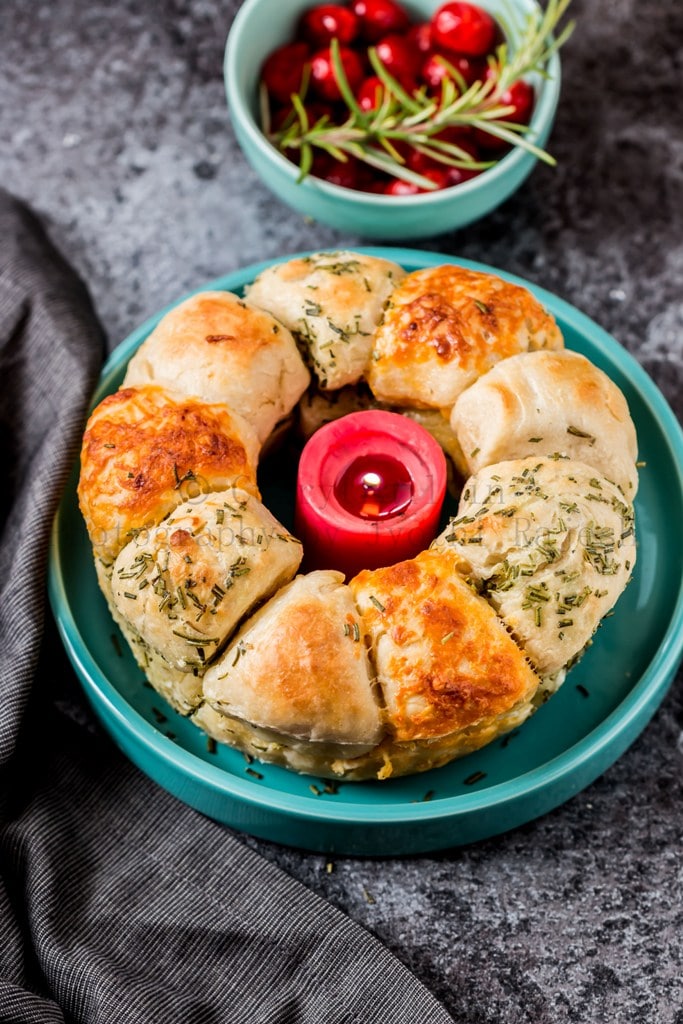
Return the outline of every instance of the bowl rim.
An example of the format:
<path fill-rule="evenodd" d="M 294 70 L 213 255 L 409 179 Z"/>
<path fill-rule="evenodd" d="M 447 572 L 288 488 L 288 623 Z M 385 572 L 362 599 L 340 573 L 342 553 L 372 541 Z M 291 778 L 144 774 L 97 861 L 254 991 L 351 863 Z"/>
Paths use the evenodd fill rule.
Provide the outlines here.
<path fill-rule="evenodd" d="M 91 654 L 72 612 L 60 560 L 60 524 L 64 509 L 64 498 L 54 520 L 50 549 L 48 586 L 52 610 L 64 643 L 84 685 L 100 705 L 104 703 L 119 726 L 134 737 L 138 744 L 172 771 L 181 771 L 225 799 L 233 799 L 301 821 L 380 825 L 465 818 L 474 812 L 498 809 L 526 799 L 599 757 L 635 726 L 648 720 L 671 682 L 683 653 L 683 579 L 665 632 L 655 654 L 638 681 L 622 702 L 580 741 L 538 767 L 477 792 L 442 797 L 427 803 L 385 803 L 379 790 L 370 804 L 312 801 L 308 797 L 277 791 L 277 804 L 273 804 L 273 787 L 262 787 L 208 763 L 167 738 L 130 705 L 102 671 Z M 618 342 L 592 319 L 555 294 L 520 277 L 481 263 L 426 250 L 378 246 L 354 246 L 352 250 L 418 267 L 430 267 L 449 259 L 468 269 L 496 273 L 505 280 L 528 288 L 531 283 L 535 295 L 580 334 L 588 333 L 597 350 L 612 359 Z M 659 388 L 630 353 L 619 347 L 619 361 L 646 407 L 661 428 L 676 472 L 676 492 L 683 497 L 683 430 Z M 181 297 L 140 325 L 115 349 L 104 366 L 92 405 L 111 389 L 112 378 L 167 311 L 183 301 Z M 312 254 L 308 251 L 282 256 L 238 269 L 192 290 L 188 296 L 202 290 L 237 290 L 270 265 Z"/>
<path fill-rule="evenodd" d="M 479 191 L 495 186 L 497 181 L 537 158 L 522 147 L 517 147 L 480 175 L 450 188 L 406 196 L 391 196 L 349 189 L 309 175 L 303 182 L 298 182 L 298 168 L 281 154 L 265 137 L 253 117 L 248 103 L 238 83 L 238 65 L 245 35 L 252 12 L 264 0 L 245 0 L 236 15 L 227 36 L 224 53 L 224 83 L 229 112 L 239 123 L 262 158 L 272 164 L 293 183 L 304 189 L 314 189 L 331 198 L 355 202 L 362 206 L 386 208 L 404 208 L 409 205 L 428 206 L 454 199 L 458 196 L 466 198 Z M 535 143 L 546 126 L 552 125 L 559 99 L 561 84 L 561 61 L 557 50 L 549 60 L 539 100 L 534 107 L 528 135 L 529 141 Z M 525 0 L 540 13 L 542 12 L 537 0 Z"/>

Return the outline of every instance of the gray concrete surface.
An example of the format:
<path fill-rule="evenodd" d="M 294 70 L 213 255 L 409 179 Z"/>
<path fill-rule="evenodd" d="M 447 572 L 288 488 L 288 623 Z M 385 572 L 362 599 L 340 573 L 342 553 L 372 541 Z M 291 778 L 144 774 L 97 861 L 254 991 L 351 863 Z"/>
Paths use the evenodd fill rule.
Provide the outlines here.
<path fill-rule="evenodd" d="M 222 50 L 237 0 L 180 0 L 106 3 L 101 0 L 3 0 L 0 4 L 0 182 L 37 208 L 56 242 L 88 282 L 112 347 L 142 320 L 190 288 L 244 264 L 298 250 L 360 241 L 303 220 L 270 196 L 244 161 L 231 131 L 221 79 Z M 683 1024 L 683 909 L 682 904 L 683 702 L 679 680 L 640 739 L 599 781 L 560 809 L 510 834 L 471 847 L 413 859 L 337 859 L 332 874 L 325 871 L 326 858 L 245 840 L 373 931 L 441 998 L 459 1024 L 557 1024 L 576 1022 Z M 573 0 L 579 26 L 564 55 L 564 89 L 551 147 L 559 168 L 538 167 L 522 191 L 489 218 L 465 230 L 425 242 L 423 247 L 491 263 L 543 285 L 584 310 L 630 349 L 658 383 L 680 416 L 683 411 L 683 137 L 681 114 L 683 5 L 677 0 Z"/>

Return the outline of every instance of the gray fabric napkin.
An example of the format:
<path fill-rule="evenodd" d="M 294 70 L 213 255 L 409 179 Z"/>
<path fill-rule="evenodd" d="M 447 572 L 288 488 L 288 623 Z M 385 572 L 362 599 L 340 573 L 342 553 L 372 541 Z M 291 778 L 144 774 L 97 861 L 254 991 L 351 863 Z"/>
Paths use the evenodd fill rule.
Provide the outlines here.
<path fill-rule="evenodd" d="M 176 801 L 129 765 L 89 718 L 45 607 L 44 584 L 49 530 L 61 489 L 77 451 L 86 408 L 102 354 L 102 336 L 85 287 L 51 245 L 34 215 L 0 190 L 0 456 L 5 499 L 0 505 L 0 1020 L 16 1022 L 125 1022 L 201 1024 L 448 1024 L 451 1018 L 413 975 L 370 934 L 241 843 L 235 836 Z"/>

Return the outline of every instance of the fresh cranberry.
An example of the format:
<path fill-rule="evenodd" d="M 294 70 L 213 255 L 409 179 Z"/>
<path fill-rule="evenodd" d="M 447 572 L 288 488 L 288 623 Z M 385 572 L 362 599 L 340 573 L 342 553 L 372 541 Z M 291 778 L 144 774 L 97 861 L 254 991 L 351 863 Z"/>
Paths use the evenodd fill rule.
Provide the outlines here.
<path fill-rule="evenodd" d="M 418 56 L 405 37 L 398 35 L 390 35 L 379 41 L 376 46 L 377 56 L 390 74 L 404 87 L 412 90 L 419 67 Z"/>
<path fill-rule="evenodd" d="M 498 120 L 521 124 L 529 124 L 533 110 L 535 97 L 533 87 L 523 80 L 518 80 L 500 95 L 499 99 L 500 105 L 513 107 L 513 111 Z M 506 149 L 509 144 L 482 129 L 476 131 L 475 136 L 477 142 L 482 148 L 496 152 Z"/>
<path fill-rule="evenodd" d="M 328 47 L 314 54 L 311 58 L 311 85 L 317 95 L 324 100 L 332 101 L 342 98 L 337 82 L 330 48 Z M 357 89 L 364 77 L 363 65 L 357 53 L 346 47 L 340 47 L 338 53 L 352 92 Z"/>
<path fill-rule="evenodd" d="M 443 80 L 449 76 L 449 71 L 444 62 L 445 61 L 458 71 L 468 87 L 478 80 L 482 80 L 485 74 L 485 67 L 482 62 L 466 57 L 453 54 L 448 55 L 435 53 L 427 57 L 421 68 L 421 78 L 428 86 L 431 91 L 440 90 Z"/>
<path fill-rule="evenodd" d="M 442 129 L 434 138 L 447 143 L 457 146 L 471 156 L 473 160 L 480 160 L 480 154 L 474 138 L 473 130 L 467 126 L 459 126 L 453 125 Z"/>
<path fill-rule="evenodd" d="M 450 76 L 448 70 L 442 59 L 436 54 L 432 54 L 427 57 L 422 66 L 420 74 L 421 78 L 432 91 L 440 90 L 442 82 Z"/>
<path fill-rule="evenodd" d="M 362 111 L 367 112 L 378 108 L 381 104 L 384 93 L 384 86 L 381 80 L 376 76 L 372 76 L 363 81 L 356 94 L 357 101 Z"/>
<path fill-rule="evenodd" d="M 505 120 L 521 124 L 528 124 L 533 111 L 535 96 L 533 87 L 527 82 L 523 80 L 518 80 L 501 94 L 500 100 L 503 105 L 514 107 L 513 112 L 505 116 Z"/>
<path fill-rule="evenodd" d="M 430 52 L 432 45 L 432 36 L 431 25 L 427 22 L 411 26 L 406 34 L 406 38 L 413 49 L 426 56 Z"/>
<path fill-rule="evenodd" d="M 385 35 L 405 32 L 409 26 L 409 19 L 407 14 L 400 5 L 391 0 L 352 0 L 351 9 L 358 19 L 360 23 L 361 32 L 365 40 L 370 43 L 375 43 Z"/>
<path fill-rule="evenodd" d="M 447 169 L 438 168 L 433 169 L 429 169 L 426 171 L 424 176 L 436 184 L 437 189 L 447 188 L 449 184 L 449 175 Z"/>
<path fill-rule="evenodd" d="M 448 2 L 438 9 L 432 19 L 432 31 L 434 42 L 450 50 L 469 56 L 482 56 L 491 50 L 496 38 L 496 22 L 487 12 L 475 5 L 463 2 Z"/>
<path fill-rule="evenodd" d="M 406 156 L 406 162 L 409 168 L 419 173 L 423 173 L 430 169 L 448 170 L 449 166 L 417 149 L 411 147 Z M 462 142 L 455 143 L 475 160 L 479 160 L 479 155 L 473 142 Z M 452 141 L 449 139 L 445 139 L 442 133 L 431 137 L 443 141 Z M 451 154 L 443 154 L 450 158 Z"/>
<path fill-rule="evenodd" d="M 449 186 L 454 186 L 463 183 L 476 177 L 482 173 L 481 170 L 465 168 L 449 167 L 447 173 L 448 176 Z"/>
<path fill-rule="evenodd" d="M 327 175 L 333 162 L 333 158 L 327 153 L 317 147 L 313 147 L 313 161 L 310 173 L 314 176 L 321 179 L 327 179 Z M 300 154 L 298 150 L 293 158 L 295 163 L 299 164 Z"/>
<path fill-rule="evenodd" d="M 411 148 L 410 152 L 407 159 L 407 164 L 410 169 L 418 173 L 423 174 L 431 170 L 445 170 L 445 165 L 439 162 L 419 151 Z"/>
<path fill-rule="evenodd" d="M 397 178 L 394 178 L 386 185 L 384 190 L 386 195 L 401 196 L 407 196 L 429 192 L 434 190 L 423 188 L 413 183 L 407 182 Z M 446 171 L 439 168 L 431 168 L 424 171 L 424 176 L 435 183 L 438 189 L 448 188 L 449 184 L 449 177 Z"/>
<path fill-rule="evenodd" d="M 384 194 L 392 196 L 406 196 L 418 194 L 422 191 L 418 186 L 413 183 L 396 178 L 392 178 L 384 188 Z"/>
<path fill-rule="evenodd" d="M 382 176 L 373 177 L 368 183 L 364 185 L 363 190 L 373 194 L 385 194 L 385 191 L 388 179 L 385 175 L 380 175 Z"/>
<path fill-rule="evenodd" d="M 333 38 L 337 38 L 342 45 L 351 43 L 357 36 L 359 29 L 358 19 L 352 11 L 345 7 L 335 4 L 325 4 L 312 8 L 304 13 L 299 24 L 300 34 L 316 48 L 321 48 L 329 44 Z"/>
<path fill-rule="evenodd" d="M 292 93 L 298 93 L 301 87 L 304 71 L 309 55 L 309 48 L 305 42 L 295 42 L 283 46 L 272 52 L 263 65 L 262 74 L 262 79 L 266 86 L 271 97 L 281 103 L 289 102 Z"/>
<path fill-rule="evenodd" d="M 346 188 L 358 190 L 364 190 L 371 180 L 368 170 L 364 164 L 353 158 L 346 161 L 334 161 L 327 167 L 323 176 L 329 183 Z"/>
<path fill-rule="evenodd" d="M 470 128 L 466 126 L 450 126 L 431 136 L 431 140 L 448 143 L 457 146 L 467 154 L 475 161 L 481 160 L 479 150 L 473 138 L 473 134 Z M 430 170 L 436 170 L 445 171 L 450 178 L 451 171 L 462 172 L 472 176 L 477 172 L 451 167 L 411 147 L 406 157 L 407 164 L 410 169 L 423 174 Z"/>

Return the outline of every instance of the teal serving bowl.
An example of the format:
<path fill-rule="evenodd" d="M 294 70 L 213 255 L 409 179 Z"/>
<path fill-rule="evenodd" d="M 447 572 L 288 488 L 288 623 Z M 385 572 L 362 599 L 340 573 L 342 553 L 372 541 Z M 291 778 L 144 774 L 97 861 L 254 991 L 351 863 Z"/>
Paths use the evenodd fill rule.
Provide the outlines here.
<path fill-rule="evenodd" d="M 78 470 L 75 466 L 54 523 L 50 557 L 49 586 L 51 604 L 65 647 L 97 716 L 121 749 L 140 769 L 182 801 L 222 823 L 267 839 L 320 852 L 368 855 L 412 854 L 468 843 L 509 830 L 551 810 L 582 790 L 619 757 L 647 724 L 674 677 L 683 649 L 683 437 L 675 417 L 651 379 L 611 336 L 577 310 L 548 292 L 501 272 L 503 278 L 527 286 L 558 320 L 568 347 L 582 353 L 609 374 L 626 395 L 638 432 L 642 468 L 636 510 L 639 553 L 634 578 L 588 651 L 557 694 L 517 731 L 465 758 L 428 773 L 380 782 L 340 783 L 333 793 L 324 781 L 270 765 L 248 764 L 239 752 L 209 743 L 201 731 L 168 707 L 146 683 L 111 618 L 97 586 L 90 546 L 75 496 Z M 114 353 L 104 369 L 94 403 L 119 387 L 128 360 L 166 310 L 139 327 Z M 411 270 L 447 262 L 442 255 L 397 248 L 367 248 L 360 250 L 392 260 Z M 292 522 L 293 491 L 268 478 L 260 480 L 266 505 L 289 526 Z M 234 272 L 206 286 L 240 292 L 268 263 Z M 463 260 L 461 265 L 485 272 L 491 268 Z"/>
<path fill-rule="evenodd" d="M 411 239 L 432 236 L 465 226 L 489 213 L 515 192 L 531 172 L 537 159 L 525 150 L 515 149 L 479 176 L 454 187 L 429 193 L 397 197 L 365 193 L 334 185 L 310 176 L 298 184 L 298 168 L 284 157 L 267 141 L 259 125 L 258 85 L 261 66 L 271 51 L 291 39 L 301 12 L 314 5 L 309 0 L 246 0 L 236 16 L 228 36 L 223 70 L 228 104 L 236 137 L 251 166 L 279 199 L 300 213 L 345 232 L 379 240 Z M 552 56 L 545 76 L 531 76 L 537 97 L 528 140 L 544 149 L 553 123 L 560 92 L 560 57 Z M 513 46 L 527 17 L 540 9 L 535 0 L 481 0 L 481 5 L 505 24 Z M 410 0 L 402 5 L 418 20 L 427 20 L 440 5 L 440 0 Z"/>

